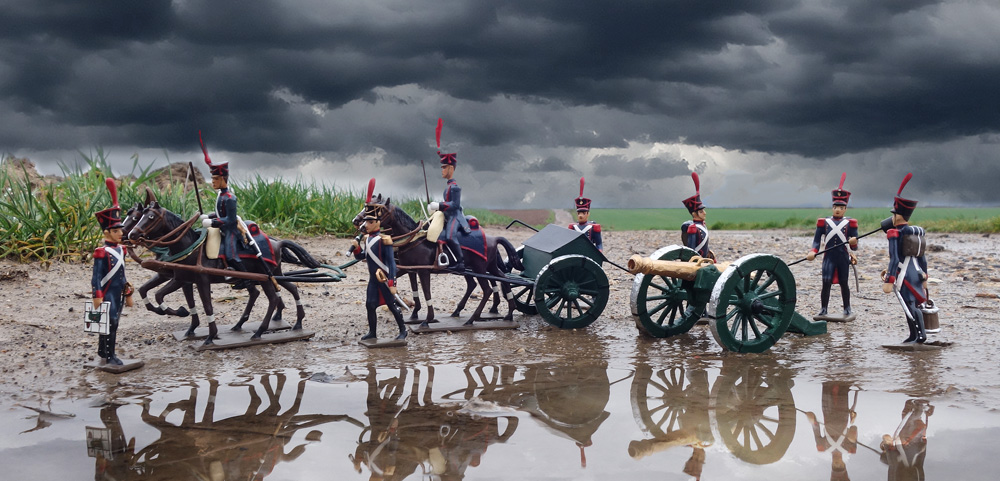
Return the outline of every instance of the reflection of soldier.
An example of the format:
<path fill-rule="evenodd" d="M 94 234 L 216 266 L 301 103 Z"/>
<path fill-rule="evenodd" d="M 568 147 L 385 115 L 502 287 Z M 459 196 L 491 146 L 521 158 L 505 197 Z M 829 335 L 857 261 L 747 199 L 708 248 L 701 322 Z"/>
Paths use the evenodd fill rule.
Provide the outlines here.
<path fill-rule="evenodd" d="M 921 399 L 911 399 L 906 401 L 902 414 L 902 420 L 893 435 L 883 435 L 882 442 L 880 446 L 882 450 L 881 461 L 888 465 L 888 481 L 924 481 L 923 463 L 926 455 L 927 431 L 928 417 L 933 414 L 934 407 L 925 400 Z"/>
<path fill-rule="evenodd" d="M 843 454 L 854 454 L 857 450 L 857 439 L 858 429 L 854 424 L 858 391 L 854 391 L 854 398 L 852 403 L 850 397 L 850 383 L 833 381 L 823 382 L 822 406 L 824 417 L 824 426 L 821 428 L 813 412 L 807 412 L 806 416 L 811 423 L 819 452 L 830 451 L 832 456 L 831 480 L 849 480 L 846 465 L 843 459 Z M 825 434 L 821 432 L 825 428 Z"/>
<path fill-rule="evenodd" d="M 95 480 L 111 480 L 132 479 L 136 473 L 130 471 L 134 456 L 135 438 L 130 439 L 127 443 L 117 411 L 120 405 L 115 403 L 110 403 L 101 409 L 100 418 L 104 426 L 103 428 L 87 427 L 88 456 L 95 458 Z"/>

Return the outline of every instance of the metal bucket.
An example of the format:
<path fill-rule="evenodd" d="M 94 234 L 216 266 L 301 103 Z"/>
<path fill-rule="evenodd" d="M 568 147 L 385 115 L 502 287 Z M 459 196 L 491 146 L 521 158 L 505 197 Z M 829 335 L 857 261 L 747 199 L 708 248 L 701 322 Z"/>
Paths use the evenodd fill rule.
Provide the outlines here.
<path fill-rule="evenodd" d="M 929 299 L 922 305 L 921 309 L 923 316 L 925 332 L 929 334 L 939 333 L 941 329 L 940 327 L 938 312 L 939 310 L 931 299 Z"/>

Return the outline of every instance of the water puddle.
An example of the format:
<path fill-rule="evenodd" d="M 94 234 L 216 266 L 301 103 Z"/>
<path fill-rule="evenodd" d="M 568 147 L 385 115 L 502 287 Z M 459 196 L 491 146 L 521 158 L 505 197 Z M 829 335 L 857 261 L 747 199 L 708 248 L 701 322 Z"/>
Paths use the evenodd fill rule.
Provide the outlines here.
<path fill-rule="evenodd" d="M 993 480 L 1000 465 L 991 441 L 1000 437 L 1000 416 L 994 413 L 887 392 L 862 390 L 848 381 L 813 381 L 775 363 L 704 361 L 669 367 L 584 363 L 570 366 L 545 363 L 519 365 L 457 364 L 350 367 L 334 372 L 308 372 L 290 369 L 263 373 L 202 378 L 163 388 L 136 388 L 125 398 L 54 402 L 44 406 L 15 406 L 1 412 L 0 461 L 7 479 L 90 479 L 139 479 L 260 480 L 345 479 L 424 480 L 485 479 L 739 479 L 782 480 L 823 479 L 932 479 Z"/>

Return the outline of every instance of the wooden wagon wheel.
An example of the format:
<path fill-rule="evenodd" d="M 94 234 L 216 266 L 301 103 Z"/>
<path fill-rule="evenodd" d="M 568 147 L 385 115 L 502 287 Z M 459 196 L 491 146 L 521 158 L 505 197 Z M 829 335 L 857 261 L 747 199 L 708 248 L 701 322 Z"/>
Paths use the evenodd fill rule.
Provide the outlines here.
<path fill-rule="evenodd" d="M 713 289 L 708 308 L 708 315 L 714 319 L 709 324 L 716 341 L 730 351 L 759 353 L 769 349 L 786 331 L 793 316 L 795 304 L 795 282 L 792 274 L 785 263 L 775 256 L 763 254 L 753 254 L 741 258 L 729 266 L 721 275 Z"/>
<path fill-rule="evenodd" d="M 561 328 L 580 328 L 585 327 L 597 319 L 603 311 L 609 298 L 609 280 L 599 264 L 586 256 L 573 254 L 557 257 L 551 261 L 539 271 L 534 288 L 534 302 L 539 314 L 546 322 Z"/>
<path fill-rule="evenodd" d="M 711 393 L 715 404 L 715 418 L 720 436 L 727 448 L 738 458 L 749 463 L 761 465 L 776 462 L 784 456 L 795 434 L 796 414 L 791 388 L 791 380 L 786 378 L 765 376 L 757 369 L 746 369 L 743 373 L 734 375 L 723 374 L 716 381 Z"/>
<path fill-rule="evenodd" d="M 637 274 L 634 279 L 630 300 L 634 321 L 639 330 L 653 337 L 662 338 L 685 333 L 693 327 L 704 313 L 705 305 L 691 304 L 693 282 L 665 276 Z M 652 260 L 687 261 L 692 257 L 698 252 L 684 246 L 672 245 L 660 249 L 649 256 Z"/>
<path fill-rule="evenodd" d="M 634 419 L 642 430 L 656 438 L 670 438 L 672 433 L 677 433 L 683 429 L 690 435 L 696 436 L 699 442 L 711 444 L 713 440 L 709 426 L 708 413 L 709 393 L 707 375 L 703 370 L 687 376 L 684 368 L 677 367 L 654 371 L 649 366 L 638 366 L 631 386 L 630 397 Z"/>

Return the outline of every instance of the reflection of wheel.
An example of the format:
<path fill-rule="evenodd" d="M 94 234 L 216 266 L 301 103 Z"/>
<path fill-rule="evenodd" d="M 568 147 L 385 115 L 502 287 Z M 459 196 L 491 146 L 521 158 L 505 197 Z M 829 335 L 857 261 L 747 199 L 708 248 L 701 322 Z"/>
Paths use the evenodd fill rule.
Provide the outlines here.
<path fill-rule="evenodd" d="M 586 327 L 599 317 L 606 305 L 609 297 L 609 283 L 606 275 L 598 263 L 583 255 L 566 255 L 555 258 L 539 271 L 534 288 L 534 301 L 539 314 L 546 322 L 561 328 L 579 328 Z"/>
<path fill-rule="evenodd" d="M 715 401 L 715 416 L 721 438 L 729 450 L 741 460 L 754 464 L 768 464 L 778 461 L 786 452 L 794 436 L 796 416 L 790 381 L 782 378 L 769 378 L 761 375 L 759 370 L 749 369 L 741 375 L 723 375 L 718 378 L 712 390 L 712 397 Z"/>
<path fill-rule="evenodd" d="M 791 321 L 795 305 L 795 283 L 793 275 L 783 261 L 773 255 L 753 254 L 741 258 L 729 266 L 721 275 L 713 289 L 708 308 L 708 315 L 713 318 L 710 326 L 717 343 L 732 351 L 758 353 L 769 349 L 786 331 Z"/>
<path fill-rule="evenodd" d="M 634 280 L 630 300 L 634 320 L 640 331 L 654 337 L 662 338 L 684 333 L 691 329 L 702 315 L 705 309 L 705 305 L 690 305 L 693 282 L 664 276 L 637 274 Z M 650 255 L 653 260 L 687 261 L 698 253 L 687 247 L 673 245 L 662 248 Z"/>
<path fill-rule="evenodd" d="M 533 367 L 526 373 L 526 377 L 531 383 L 531 389 L 537 402 L 539 411 L 556 425 L 565 428 L 582 428 L 604 417 L 607 404 L 610 398 L 610 383 L 606 366 L 584 366 L 570 367 Z"/>
<path fill-rule="evenodd" d="M 712 437 L 708 424 L 708 391 L 707 374 L 703 371 L 692 373 L 690 378 L 686 377 L 684 368 L 675 367 L 654 372 L 647 366 L 639 366 L 637 370 L 631 386 L 630 396 L 634 418 L 642 430 L 650 434 L 655 438 L 664 438 L 681 429 L 687 429 L 698 437 L 700 442 L 711 443 Z"/>

